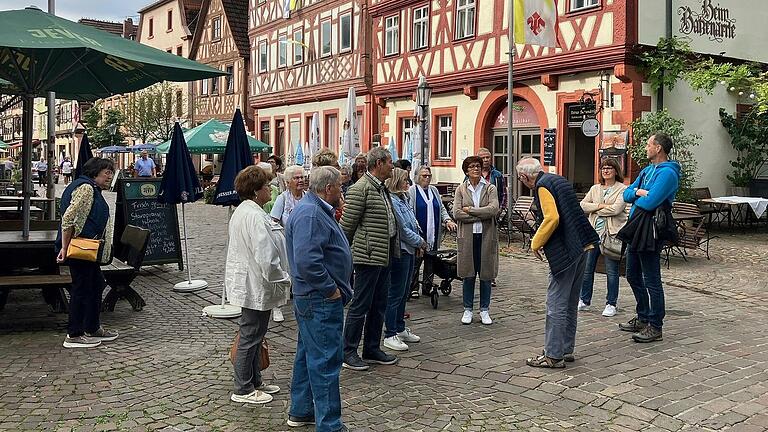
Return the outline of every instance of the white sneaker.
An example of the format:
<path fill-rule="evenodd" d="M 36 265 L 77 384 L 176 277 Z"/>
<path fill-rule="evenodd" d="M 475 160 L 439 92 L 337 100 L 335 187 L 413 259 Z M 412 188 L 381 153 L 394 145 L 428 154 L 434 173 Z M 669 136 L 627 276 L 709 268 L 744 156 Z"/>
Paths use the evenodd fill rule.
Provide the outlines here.
<path fill-rule="evenodd" d="M 73 337 L 67 335 L 63 343 L 63 347 L 68 348 L 90 348 L 99 346 L 101 343 L 101 341 L 84 335 Z"/>
<path fill-rule="evenodd" d="M 487 325 L 489 325 L 493 323 L 488 311 L 480 311 L 480 315 L 482 323 L 482 324 Z"/>
<path fill-rule="evenodd" d="M 401 341 L 411 343 L 420 342 L 420 337 L 416 335 L 413 334 L 407 326 L 404 331 L 397 334 L 397 335 Z"/>
<path fill-rule="evenodd" d="M 397 335 L 385 338 L 384 339 L 384 346 L 390 349 L 397 351 L 405 351 L 409 349 L 408 345 L 401 341 L 399 337 Z"/>
<path fill-rule="evenodd" d="M 281 309 L 278 307 L 272 310 L 273 314 L 273 321 L 276 322 L 283 322 L 285 319 Z"/>
<path fill-rule="evenodd" d="M 466 325 L 471 324 L 471 323 L 473 319 L 473 314 L 471 310 L 465 310 L 462 317 L 461 322 L 462 324 Z"/>
<path fill-rule="evenodd" d="M 607 304 L 603 312 L 602 311 L 602 316 L 609 317 L 615 316 L 617 311 L 617 307 L 609 304 Z"/>
<path fill-rule="evenodd" d="M 274 399 L 271 395 L 255 389 L 252 393 L 245 395 L 237 395 L 233 393 L 231 396 L 231 401 L 239 403 L 258 404 L 264 404 L 272 401 Z"/>
<path fill-rule="evenodd" d="M 255 389 L 268 394 L 274 394 L 279 392 L 280 391 L 280 387 L 276 385 L 271 385 L 263 383 L 259 386 L 255 388 Z"/>
<path fill-rule="evenodd" d="M 578 311 L 587 311 L 590 309 L 590 305 L 585 304 L 582 300 L 579 300 L 578 307 Z"/>

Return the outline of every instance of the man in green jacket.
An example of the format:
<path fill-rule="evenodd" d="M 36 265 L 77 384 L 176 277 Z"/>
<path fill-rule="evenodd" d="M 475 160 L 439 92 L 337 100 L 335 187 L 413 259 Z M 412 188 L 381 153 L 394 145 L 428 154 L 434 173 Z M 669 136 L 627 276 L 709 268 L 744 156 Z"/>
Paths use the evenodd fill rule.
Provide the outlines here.
<path fill-rule="evenodd" d="M 368 363 L 389 365 L 397 362 L 397 357 L 384 353 L 380 347 L 385 312 L 390 284 L 390 255 L 399 254 L 399 239 L 397 222 L 388 191 L 384 184 L 385 180 L 392 176 L 393 165 L 391 155 L 385 148 L 375 147 L 367 155 L 368 172 L 347 190 L 345 207 L 340 223 L 351 245 L 354 265 L 354 294 L 347 314 L 344 331 L 344 367 L 352 370 L 363 371 L 369 368 Z M 357 351 L 364 328 L 365 334 L 361 359 Z"/>

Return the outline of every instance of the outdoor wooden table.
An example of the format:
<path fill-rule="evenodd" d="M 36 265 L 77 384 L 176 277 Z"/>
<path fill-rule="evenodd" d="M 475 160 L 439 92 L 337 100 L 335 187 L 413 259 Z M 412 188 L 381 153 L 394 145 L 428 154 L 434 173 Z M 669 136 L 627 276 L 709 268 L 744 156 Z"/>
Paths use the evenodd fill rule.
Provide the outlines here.
<path fill-rule="evenodd" d="M 16 203 L 18 212 L 22 210 L 23 202 L 24 198 L 17 196 L 0 196 L 0 202 L 12 202 Z M 53 203 L 54 199 L 45 197 L 30 197 L 30 202 L 35 203 L 42 204 L 45 208 Z"/>
<path fill-rule="evenodd" d="M 768 199 L 732 196 L 733 197 L 718 197 L 701 199 L 698 201 L 714 206 L 718 211 L 722 211 L 725 207 L 729 207 L 728 218 L 728 228 L 732 227 L 736 225 L 743 227 L 750 222 L 749 209 L 751 209 L 756 221 L 759 222 L 765 212 L 765 206 L 768 205 Z M 757 203 L 754 208 L 751 204 L 750 201 Z"/>

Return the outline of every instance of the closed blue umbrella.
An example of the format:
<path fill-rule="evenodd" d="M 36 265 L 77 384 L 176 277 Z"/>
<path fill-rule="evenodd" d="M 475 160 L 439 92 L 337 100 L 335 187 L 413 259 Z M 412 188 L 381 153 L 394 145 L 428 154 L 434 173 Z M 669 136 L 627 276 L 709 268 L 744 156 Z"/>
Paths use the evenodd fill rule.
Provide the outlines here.
<path fill-rule="evenodd" d="M 295 165 L 304 165 L 304 155 L 302 147 L 303 147 L 301 143 L 298 143 L 295 156 Z"/>
<path fill-rule="evenodd" d="M 93 155 L 89 141 L 86 133 L 84 133 L 80 145 L 78 152 L 76 164 L 74 172 L 74 176 L 75 178 L 79 177 L 82 173 L 82 168 L 85 163 L 93 157 Z"/>
<path fill-rule="evenodd" d="M 175 291 L 189 292 L 199 290 L 208 286 L 207 282 L 203 280 L 192 280 L 187 244 L 187 236 L 184 204 L 193 202 L 202 197 L 203 193 L 179 123 L 177 122 L 174 127 L 170 148 L 158 194 L 158 201 L 165 203 L 182 205 L 182 220 L 184 239 L 184 245 L 188 278 L 186 282 L 177 283 L 174 287 Z"/>
<path fill-rule="evenodd" d="M 234 186 L 234 180 L 238 173 L 243 169 L 253 164 L 253 158 L 250 150 L 241 110 L 237 108 L 229 132 L 219 179 L 216 186 L 216 190 L 213 202 L 214 204 L 226 206 L 237 205 L 241 202 Z"/>

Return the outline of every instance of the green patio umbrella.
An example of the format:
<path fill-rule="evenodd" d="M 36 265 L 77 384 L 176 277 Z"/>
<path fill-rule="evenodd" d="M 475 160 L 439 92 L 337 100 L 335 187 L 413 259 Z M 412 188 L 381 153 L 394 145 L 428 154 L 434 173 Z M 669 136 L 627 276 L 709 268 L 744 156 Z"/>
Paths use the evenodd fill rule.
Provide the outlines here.
<path fill-rule="evenodd" d="M 166 52 L 46 13 L 34 7 L 21 10 L 0 11 L 0 79 L 8 81 L 11 85 L 0 86 L 0 92 L 21 95 L 24 105 L 22 159 L 24 194 L 23 210 L 24 220 L 23 236 L 27 239 L 29 232 L 29 208 L 32 138 L 32 104 L 35 96 L 42 96 L 51 91 L 56 92 L 56 96 L 63 99 L 93 100 L 117 94 L 132 92 L 162 81 L 191 81 L 226 75 L 224 72 Z"/>
<path fill-rule="evenodd" d="M 0 149 L 4 149 L 9 147 L 8 144 L 7 144 L 1 140 L 0 141 Z"/>
<path fill-rule="evenodd" d="M 230 128 L 230 125 L 214 119 L 210 119 L 204 123 L 183 133 L 188 149 L 191 154 L 223 154 L 225 149 Z M 250 149 L 252 153 L 271 152 L 271 147 L 259 140 L 247 134 Z M 170 148 L 170 141 L 166 141 L 156 147 L 156 151 L 163 154 L 168 153 Z"/>

